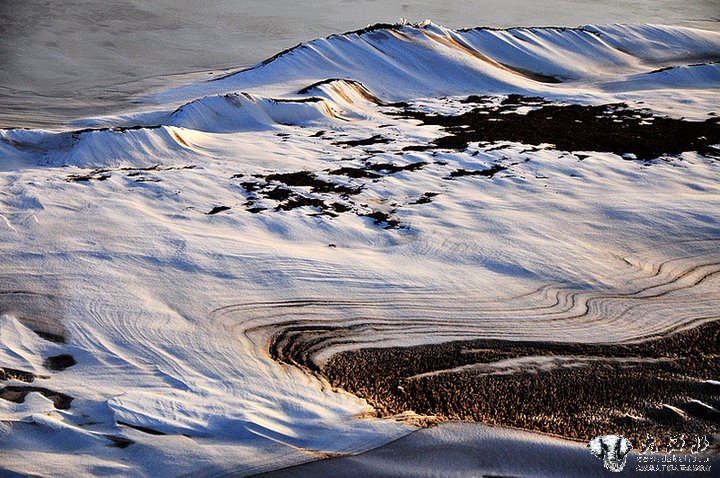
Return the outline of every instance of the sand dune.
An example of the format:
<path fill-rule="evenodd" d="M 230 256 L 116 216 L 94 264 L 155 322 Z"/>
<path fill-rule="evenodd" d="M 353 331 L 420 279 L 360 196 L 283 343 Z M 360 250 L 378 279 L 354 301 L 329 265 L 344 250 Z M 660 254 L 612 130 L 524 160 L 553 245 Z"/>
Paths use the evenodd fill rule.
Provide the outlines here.
<path fill-rule="evenodd" d="M 81 119 L 65 132 L 5 128 L 0 131 L 0 361 L 4 377 L 0 388 L 0 460 L 4 472 L 43 476 L 114 476 L 245 475 L 283 468 L 323 457 L 364 452 L 409 434 L 416 427 L 396 420 L 369 418 L 375 410 L 364 400 L 334 387 L 302 367 L 321 364 L 338 352 L 475 339 L 527 340 L 615 345 L 646 341 L 716 321 L 720 303 L 720 219 L 718 122 L 720 34 L 696 29 L 650 25 L 453 31 L 428 22 L 420 25 L 381 25 L 305 43 L 249 69 L 153 95 L 127 115 Z M 483 140 L 472 124 L 451 126 L 428 120 L 426 115 L 492 114 L 493 120 L 516 121 L 519 115 L 570 105 L 586 112 L 593 104 L 611 139 L 641 128 L 666 114 L 686 133 L 669 142 L 659 127 L 644 140 L 660 143 L 647 158 L 624 146 L 575 150 L 522 136 Z M 551 448 L 574 464 L 567 470 L 585 470 L 577 446 L 554 440 Z M 535 465 L 523 462 L 514 470 L 491 460 L 483 473 L 522 475 Z M 473 425 L 451 425 L 466 428 L 479 453 L 492 446 Z M 497 431 L 511 448 L 538 439 Z M 61 370 L 49 368 L 49 358 L 70 355 L 76 363 Z M 294 365 L 273 360 L 301 343 Z M 439 438 L 446 428 L 419 434 Z M 443 138 L 453 135 L 461 140 L 442 146 Z M 719 380 L 704 372 L 694 380 Z"/>

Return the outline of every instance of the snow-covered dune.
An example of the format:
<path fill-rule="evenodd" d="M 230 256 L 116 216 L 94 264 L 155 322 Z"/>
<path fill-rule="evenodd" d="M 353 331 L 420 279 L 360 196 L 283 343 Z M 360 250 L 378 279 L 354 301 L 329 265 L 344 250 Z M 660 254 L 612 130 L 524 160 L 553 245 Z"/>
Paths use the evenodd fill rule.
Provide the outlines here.
<path fill-rule="evenodd" d="M 463 338 L 623 343 L 646 340 L 717 319 L 720 308 L 720 164 L 711 144 L 695 145 L 642 162 L 609 150 L 563 151 L 550 144 L 470 141 L 466 148 L 438 148 L 432 143 L 447 133 L 440 126 L 412 118 L 410 111 L 449 114 L 512 106 L 512 94 L 545 97 L 552 105 L 624 103 L 643 110 L 642 125 L 660 115 L 706 121 L 720 105 L 720 34 L 686 28 L 648 25 L 453 31 L 428 22 L 420 25 L 379 25 L 302 44 L 249 69 L 157 94 L 129 115 L 80 119 L 72 130 L 58 132 L 18 129 L 0 130 L 0 367 L 17 371 L 0 384 L 0 438 L 0 470 L 40 476 L 161 476 L 262 472 L 335 454 L 362 452 L 408 433 L 414 428 L 402 422 L 367 418 L 368 404 L 295 367 L 275 363 L 268 348 L 274 335 L 304 327 L 319 334 L 311 355 L 319 362 L 344 349 L 443 342 Z M 77 363 L 63 369 L 49 367 L 48 357 L 71 355 Z M 530 100 L 507 113 L 525 114 L 544 105 Z"/>

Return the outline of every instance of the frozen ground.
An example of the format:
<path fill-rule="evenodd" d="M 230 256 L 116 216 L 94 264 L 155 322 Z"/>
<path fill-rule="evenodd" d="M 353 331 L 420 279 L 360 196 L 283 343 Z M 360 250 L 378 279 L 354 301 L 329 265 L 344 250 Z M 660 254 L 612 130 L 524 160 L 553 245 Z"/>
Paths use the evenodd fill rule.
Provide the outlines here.
<path fill-rule="evenodd" d="M 341 325 L 353 332 L 319 349 L 318 358 L 359 346 L 408 345 L 462 338 L 498 338 L 597 343 L 638 341 L 717 319 L 720 302 L 720 202 L 717 153 L 688 151 L 639 162 L 610 152 L 568 151 L 509 142 L 468 144 L 464 149 L 425 148 L 445 132 L 402 115 L 407 101 L 414 110 L 458 113 L 473 106 L 461 101 L 468 95 L 489 95 L 498 105 L 511 93 L 545 97 L 559 103 L 607 104 L 622 101 L 660 115 L 704 121 L 720 110 L 720 33 L 703 30 L 651 25 L 585 27 L 581 29 L 452 30 L 427 24 L 379 27 L 312 41 L 253 68 L 156 94 L 148 111 L 78 120 L 67 131 L 0 129 L 0 366 L 14 371 L 1 385 L 8 400 L 0 400 L 0 462 L 7 472 L 45 476 L 115 475 L 154 476 L 263 472 L 334 454 L 362 452 L 407 434 L 414 428 L 398 421 L 361 418 L 371 410 L 365 402 L 293 367 L 276 364 L 266 352 L 277 323 Z M 46 358 L 70 354 L 77 364 L 53 371 Z M 495 175 L 446 178 L 461 169 L 483 171 L 502 166 Z M 341 168 L 375 172 L 371 175 L 336 172 Z"/>

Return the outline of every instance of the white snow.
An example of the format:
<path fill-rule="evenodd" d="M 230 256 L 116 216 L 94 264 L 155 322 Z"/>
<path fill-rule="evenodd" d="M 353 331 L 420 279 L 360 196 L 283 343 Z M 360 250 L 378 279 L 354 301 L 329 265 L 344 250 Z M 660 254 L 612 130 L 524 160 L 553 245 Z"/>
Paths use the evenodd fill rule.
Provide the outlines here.
<path fill-rule="evenodd" d="M 320 361 L 336 351 L 361 346 L 407 345 L 479 337 L 604 342 L 636 341 L 717 319 L 720 308 L 720 162 L 691 152 L 647 164 L 593 151 L 581 162 L 574 154 L 548 149 L 527 152 L 524 144 L 487 152 L 476 144 L 456 152 L 402 151 L 405 146 L 425 144 L 441 135 L 440 129 L 386 114 L 392 108 L 374 105 L 367 93 L 386 101 L 415 101 L 429 109 L 456 111 L 463 107 L 452 95 L 521 93 L 583 103 L 636 102 L 660 114 L 702 119 L 720 108 L 720 71 L 716 65 L 686 66 L 720 58 L 720 34 L 687 28 L 641 25 L 592 26 L 580 30 L 537 29 L 453 31 L 431 24 L 321 38 L 247 71 L 155 95 L 135 114 L 82 120 L 77 126 L 94 130 L 57 133 L 16 129 L 0 130 L 0 365 L 48 376 L 32 383 L 75 397 L 69 410 L 55 410 L 46 398 L 32 392 L 21 405 L 0 399 L 0 464 L 9 471 L 44 476 L 174 476 L 193 473 L 249 473 L 279 468 L 333 453 L 366 451 L 408 433 L 412 427 L 391 421 L 355 417 L 370 410 L 366 403 L 292 367 L 278 365 L 267 356 L 267 339 L 275 323 L 294 320 L 333 325 L 364 324 L 342 342 L 319 352 Z M 272 200 L 257 202 L 270 208 L 255 215 L 245 211 L 246 191 L 238 184 L 256 174 L 309 170 L 324 178 L 332 167 L 359 166 L 368 156 L 375 163 L 429 163 L 418 171 L 404 171 L 376 181 L 334 177 L 334 181 L 365 186 L 355 200 L 365 211 L 393 209 L 407 229 L 385 230 L 353 212 L 330 218 L 309 207 L 274 212 Z M 494 177 L 443 179 L 453 168 L 483 169 L 496 164 L 510 167 Z M 71 353 L 79 363 L 59 373 L 43 369 L 44 357 Z M 348 147 L 333 143 L 379 134 L 392 140 L 389 144 Z M 68 174 L 87 174 L 100 167 L 111 177 L 103 181 L 69 182 Z M 67 335 L 68 344 L 53 344 L 32 333 L 33 328 Z M 126 449 L 112 447 L 108 435 L 136 441 Z M 562 83 L 538 83 L 529 72 L 559 77 Z M 351 79 L 322 85 L 301 95 L 300 89 L 329 78 Z M 409 204 L 426 192 L 441 192 L 428 204 Z M 117 422 L 153 429 L 167 435 L 150 435 Z M 205 214 L 220 204 L 232 209 L 212 215 Z M 317 193 L 315 197 L 338 200 L 337 195 Z M 318 101 L 282 102 L 313 97 Z"/>

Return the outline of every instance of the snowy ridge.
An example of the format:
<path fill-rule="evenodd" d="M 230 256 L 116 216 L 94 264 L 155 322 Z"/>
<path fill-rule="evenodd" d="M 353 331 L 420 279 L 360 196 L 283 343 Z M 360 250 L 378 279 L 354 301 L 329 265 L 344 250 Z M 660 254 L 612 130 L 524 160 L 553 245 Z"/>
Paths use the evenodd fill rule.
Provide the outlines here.
<path fill-rule="evenodd" d="M 523 28 L 504 30 L 479 29 L 455 31 L 430 23 L 417 25 L 372 26 L 363 30 L 316 40 L 293 48 L 257 66 L 208 83 L 196 85 L 163 95 L 159 98 L 170 98 L 203 91 L 207 93 L 261 87 L 268 88 L 281 83 L 301 82 L 307 84 L 329 78 L 349 78 L 360 82 L 381 98 L 394 101 L 417 97 L 472 93 L 545 90 L 563 92 L 564 84 L 558 84 L 553 88 L 548 85 L 561 82 L 616 80 L 618 74 L 625 75 L 673 65 L 682 65 L 689 59 L 695 63 L 718 60 L 720 48 L 720 34 L 680 27 L 645 25 L 588 26 L 577 29 L 557 28 Z"/>
<path fill-rule="evenodd" d="M 588 26 L 577 29 L 527 28 L 504 30 L 478 29 L 455 31 L 430 23 L 415 25 L 373 26 L 361 31 L 332 36 L 302 44 L 256 66 L 212 81 L 192 85 L 158 95 L 152 100 L 167 103 L 187 102 L 176 109 L 78 121 L 78 127 L 96 129 L 111 128 L 173 126 L 197 131 L 217 133 L 266 129 L 285 124 L 310 125 L 329 118 L 343 120 L 368 114 L 354 99 L 395 101 L 447 95 L 516 93 L 556 97 L 579 96 L 589 103 L 610 102 L 618 92 L 630 92 L 620 99 L 643 100 L 646 106 L 667 114 L 669 105 L 681 116 L 691 117 L 696 109 L 689 99 L 655 92 L 672 88 L 689 89 L 709 88 L 720 81 L 718 64 L 698 64 L 720 61 L 720 33 L 685 28 L 644 25 Z M 86 143 L 119 142 L 118 149 L 137 147 L 145 148 L 145 153 L 163 157 L 163 148 L 174 149 L 178 132 L 162 129 L 126 136 L 103 131 L 90 142 L 84 138 L 77 147 L 78 157 L 87 154 Z M 0 130 L 0 147 L 7 156 L 19 155 L 7 145 L 42 147 L 52 155 L 56 150 L 63 159 L 49 162 L 81 165 L 78 161 L 64 158 L 65 151 L 72 149 L 76 135 L 59 134 L 46 139 L 46 134 L 12 130 Z M 343 83 L 334 83 L 333 93 L 326 92 L 320 102 L 307 87 L 330 79 L 344 79 Z M 96 158 L 107 158 L 111 151 L 97 151 Z M 331 86 L 322 84 L 317 88 L 327 90 Z M 655 70 L 676 66 L 660 73 Z M 95 166 L 104 166 L 102 159 Z"/>

